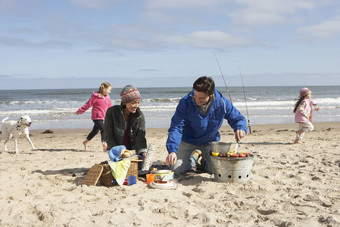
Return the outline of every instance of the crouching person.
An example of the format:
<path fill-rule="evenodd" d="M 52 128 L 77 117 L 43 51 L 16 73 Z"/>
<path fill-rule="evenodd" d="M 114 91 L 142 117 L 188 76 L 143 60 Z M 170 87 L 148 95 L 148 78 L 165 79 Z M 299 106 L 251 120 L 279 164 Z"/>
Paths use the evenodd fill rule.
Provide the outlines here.
<path fill-rule="evenodd" d="M 141 98 L 140 94 L 137 88 L 136 88 L 131 85 L 126 85 L 122 90 L 120 94 L 121 100 L 121 104 L 113 106 L 107 110 L 104 123 L 105 139 L 107 143 L 109 150 L 113 147 L 120 145 L 124 145 L 127 150 L 136 150 L 136 154 L 138 155 L 140 160 L 142 160 L 145 158 L 147 150 L 147 145 L 145 127 L 145 119 L 143 114 L 139 107 Z M 141 168 L 143 162 L 140 162 L 138 167 Z"/>
<path fill-rule="evenodd" d="M 194 168 L 195 163 L 191 154 L 196 150 L 200 150 L 202 154 L 202 160 L 203 170 L 213 175 L 213 167 L 210 154 L 211 147 L 209 142 L 221 140 L 219 130 L 225 118 L 234 131 L 236 141 L 240 141 L 245 135 L 247 131 L 247 125 L 245 117 L 216 89 L 212 78 L 204 76 L 199 78 L 194 82 L 192 91 L 181 99 L 172 118 L 170 127 L 168 131 L 168 136 L 166 144 L 168 155 L 166 159 L 167 163 L 173 166 L 173 170 L 176 175 L 185 173 Z"/>

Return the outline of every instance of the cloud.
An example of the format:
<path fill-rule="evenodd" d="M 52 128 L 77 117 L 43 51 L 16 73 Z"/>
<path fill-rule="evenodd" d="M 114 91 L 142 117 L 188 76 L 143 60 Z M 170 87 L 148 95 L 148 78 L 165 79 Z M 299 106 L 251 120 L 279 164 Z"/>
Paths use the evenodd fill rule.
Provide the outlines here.
<path fill-rule="evenodd" d="M 103 34 L 105 34 L 107 40 L 103 42 L 108 42 L 107 44 L 113 48 L 121 49 L 124 48 L 135 50 L 152 50 L 150 51 L 158 50 L 162 48 L 162 43 L 155 38 L 162 32 L 157 29 L 151 26 L 143 24 L 135 23 L 137 24 L 112 25 L 114 26 L 107 27 Z"/>
<path fill-rule="evenodd" d="M 58 48 L 70 48 L 74 46 L 74 43 L 65 41 L 59 41 L 47 40 L 49 41 L 45 41 L 38 44 L 39 47 Z"/>
<path fill-rule="evenodd" d="M 188 29 L 194 29 L 198 27 L 205 27 L 210 29 L 214 27 L 225 19 L 227 19 L 227 13 L 233 10 L 233 1 L 209 0 L 162 0 L 146 0 L 140 9 L 142 9 L 139 13 L 141 18 L 148 21 L 152 24 L 162 24 L 164 29 L 169 31 L 171 29 L 181 29 L 184 27 L 188 27 Z M 220 19 L 222 21 L 215 21 Z"/>
<path fill-rule="evenodd" d="M 141 69 L 137 71 L 141 72 L 157 72 L 160 70 L 156 69 Z"/>
<path fill-rule="evenodd" d="M 95 53 L 108 54 L 116 56 L 123 56 L 125 55 L 121 52 L 118 52 L 117 49 L 113 48 L 109 46 L 104 46 L 96 48 L 86 51 L 89 53 Z"/>
<path fill-rule="evenodd" d="M 310 36 L 325 38 L 338 35 L 340 34 L 340 18 L 336 18 L 338 19 L 323 21 L 317 24 L 308 26 L 302 27 L 299 28 L 298 31 L 305 35 L 312 35 Z"/>
<path fill-rule="evenodd" d="M 1 75 L 0 76 L 1 79 L 12 80 L 16 80 L 29 77 L 30 79 L 31 75 L 27 74 L 17 74 L 7 75 L 3 74 Z"/>
<path fill-rule="evenodd" d="M 9 75 L 1 75 L 0 73 L 0 78 L 4 79 L 13 78 L 13 76 Z"/>
<path fill-rule="evenodd" d="M 0 35 L 0 45 L 12 46 L 27 47 L 35 47 L 46 48 L 44 47 L 51 48 L 69 48 L 73 46 L 73 44 L 69 42 L 61 41 L 51 41 L 53 40 L 48 41 L 44 41 L 39 43 L 37 42 L 30 42 L 24 39 L 15 38 L 9 37 L 1 37 Z"/>
<path fill-rule="evenodd" d="M 296 17 L 295 13 L 298 11 L 305 10 L 309 11 L 315 9 L 318 3 L 308 0 L 259 0 L 255 1 L 251 0 L 236 0 L 235 2 L 244 7 L 238 9 L 231 13 L 230 12 L 230 17 L 235 24 L 252 25 L 258 26 L 280 24 L 289 23 L 295 21 Z"/>
<path fill-rule="evenodd" d="M 183 35 L 179 35 L 164 37 L 167 43 L 172 44 L 182 44 L 193 47 L 200 48 L 222 48 L 234 46 L 244 47 L 245 46 L 249 46 L 255 44 L 257 41 L 251 38 L 247 38 L 239 36 L 232 35 L 224 32 L 218 31 L 197 31 L 189 34 Z"/>
<path fill-rule="evenodd" d="M 0 12 L 3 11 L 7 11 L 11 9 L 15 8 L 15 7 L 18 3 L 17 4 L 17 0 L 7 1 L 9 0 L 0 0 Z"/>
<path fill-rule="evenodd" d="M 123 0 L 68 0 L 72 3 L 81 7 L 88 8 L 105 8 L 107 7 L 115 4 L 122 1 Z"/>
<path fill-rule="evenodd" d="M 32 46 L 32 44 L 27 41 L 23 39 L 8 37 L 0 36 L 0 45 L 17 46 Z"/>
<path fill-rule="evenodd" d="M 210 1 L 204 0 L 184 0 L 186 1 L 180 0 L 148 0 L 150 1 L 146 1 L 146 7 L 150 9 L 182 9 L 200 7 L 210 7 L 221 3 L 221 1 L 219 0 L 208 0 Z"/>
<path fill-rule="evenodd" d="M 112 37 L 111 43 L 113 46 L 113 47 L 121 49 L 123 48 L 125 49 L 144 50 L 148 49 L 149 50 L 156 49 L 156 47 L 155 43 L 152 42 L 152 40 L 147 40 L 137 39 L 134 37 L 114 37 L 113 39 Z"/>
<path fill-rule="evenodd" d="M 236 3 L 243 5 L 248 9 L 256 11 L 257 10 L 263 12 L 271 12 L 275 13 L 284 14 L 294 13 L 298 11 L 299 10 L 313 10 L 316 6 L 318 1 L 304 0 L 259 0 L 255 1 L 251 0 L 235 0 L 235 4 Z"/>

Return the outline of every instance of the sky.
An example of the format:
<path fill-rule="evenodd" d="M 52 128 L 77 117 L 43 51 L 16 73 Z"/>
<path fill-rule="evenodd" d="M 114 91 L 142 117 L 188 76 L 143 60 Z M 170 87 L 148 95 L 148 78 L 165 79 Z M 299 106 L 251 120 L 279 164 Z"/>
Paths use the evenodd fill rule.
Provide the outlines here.
<path fill-rule="evenodd" d="M 242 86 L 242 79 L 244 86 L 295 86 L 340 85 L 340 1 L 335 0 L 174 0 L 11 0 L 0 0 L 0 89 L 26 89 L 97 88 L 102 82 L 107 81 L 117 88 L 130 84 L 139 87 L 190 87 L 199 76 L 212 76 L 217 86 L 224 86 L 223 77 L 228 86 Z"/>

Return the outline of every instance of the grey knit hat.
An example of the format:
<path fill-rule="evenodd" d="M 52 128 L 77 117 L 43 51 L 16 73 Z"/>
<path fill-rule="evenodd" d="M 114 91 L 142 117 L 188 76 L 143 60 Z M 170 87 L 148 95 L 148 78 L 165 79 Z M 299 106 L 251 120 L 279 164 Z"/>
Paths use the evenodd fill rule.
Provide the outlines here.
<path fill-rule="evenodd" d="M 126 104 L 132 101 L 138 100 L 142 99 L 141 98 L 139 91 L 135 87 L 131 85 L 126 85 L 122 90 L 120 94 L 122 104 Z"/>

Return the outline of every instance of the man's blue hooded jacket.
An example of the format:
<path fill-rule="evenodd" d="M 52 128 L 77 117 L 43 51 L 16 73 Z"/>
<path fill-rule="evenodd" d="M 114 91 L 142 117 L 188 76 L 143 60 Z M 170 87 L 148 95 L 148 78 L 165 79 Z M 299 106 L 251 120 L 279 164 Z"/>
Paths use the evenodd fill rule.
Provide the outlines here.
<path fill-rule="evenodd" d="M 218 131 L 222 124 L 224 119 L 227 119 L 229 125 L 233 128 L 234 132 L 239 129 L 244 130 L 247 134 L 247 125 L 245 117 L 235 108 L 229 100 L 222 96 L 222 94 L 215 88 L 215 97 L 208 111 L 206 116 L 202 116 L 196 103 L 193 98 L 194 96 L 194 89 L 180 100 L 175 113 L 171 121 L 171 125 L 168 131 L 168 138 L 166 144 L 167 149 L 169 153 L 173 152 L 177 153 L 181 140 L 188 143 L 198 145 L 208 145 L 210 141 L 220 141 L 220 134 Z"/>

